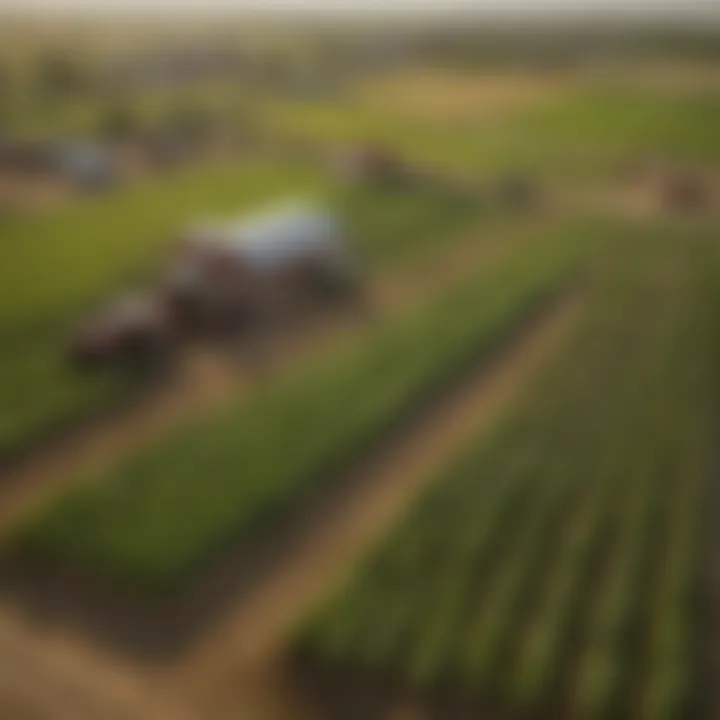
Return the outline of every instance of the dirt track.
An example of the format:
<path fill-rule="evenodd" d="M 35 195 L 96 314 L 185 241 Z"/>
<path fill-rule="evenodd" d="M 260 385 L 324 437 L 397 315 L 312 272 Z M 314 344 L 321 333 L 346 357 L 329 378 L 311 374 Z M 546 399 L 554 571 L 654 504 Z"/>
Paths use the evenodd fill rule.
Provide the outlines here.
<path fill-rule="evenodd" d="M 325 595 L 368 545 L 456 450 L 483 426 L 489 425 L 539 366 L 574 318 L 576 304 L 570 303 L 543 318 L 490 368 L 484 368 L 424 413 L 350 474 L 339 493 L 323 506 L 286 551 L 272 561 L 257 583 L 233 606 L 232 612 L 174 665 L 147 667 L 116 658 L 109 649 L 90 644 L 69 630 L 39 626 L 20 617 L 13 602 L 0 602 L 0 650 L 11 666 L 0 669 L 0 716 L 46 719 L 101 720 L 105 718 L 175 720 L 234 717 L 255 706 L 260 718 L 268 719 L 293 695 L 284 689 L 275 664 L 286 633 L 301 613 Z M 220 405 L 231 394 L 235 397 L 249 377 L 231 364 L 217 368 L 218 357 L 199 355 L 191 366 L 198 375 L 180 375 L 190 386 L 138 405 L 122 415 L 78 431 L 69 446 L 57 446 L 24 467 L 10 486 L 16 505 L 2 517 L 7 522 L 84 472 L 118 458 L 130 450 L 167 431 L 187 417 Z M 380 283 L 376 302 L 385 311 L 401 309 L 442 288 L 515 244 L 502 237 L 498 243 L 459 244 L 445 255 L 442 263 L 433 262 L 407 273 L 402 282 Z M 319 322 L 318 337 L 291 341 L 293 359 L 338 340 L 338 327 Z M 348 330 L 348 323 L 341 323 L 341 332 Z"/>
<path fill-rule="evenodd" d="M 281 340 L 265 351 L 260 363 L 240 359 L 218 349 L 198 348 L 188 350 L 174 373 L 130 405 L 59 435 L 10 467 L 0 470 L 0 537 L 23 515 L 45 501 L 49 501 L 81 477 L 88 477 L 101 468 L 111 466 L 127 455 L 160 439 L 179 426 L 239 399 L 243 390 L 302 362 L 309 362 L 321 356 L 330 347 L 357 332 L 366 320 L 342 314 L 313 318 L 291 332 L 284 332 Z M 523 236 L 516 226 L 512 231 L 481 242 L 462 240 L 450 244 L 440 258 L 434 257 L 395 276 L 379 279 L 371 289 L 371 313 L 395 313 L 411 307 L 419 301 L 441 291 L 451 283 L 476 272 L 478 267 L 517 246 Z"/>
<path fill-rule="evenodd" d="M 371 455 L 352 471 L 347 489 L 324 514 L 322 522 L 314 523 L 272 570 L 268 577 L 242 600 L 233 616 L 204 641 L 168 678 L 169 696 L 181 687 L 197 710 L 197 717 L 231 718 L 244 709 L 250 718 L 296 717 L 297 709 L 283 705 L 294 698 L 277 691 L 275 666 L 288 632 L 299 617 L 321 599 L 352 570 L 353 564 L 423 487 L 427 485 L 459 450 L 497 420 L 548 358 L 577 316 L 580 305 L 576 297 L 557 305 L 518 338 L 489 368 L 481 368 L 420 414 L 390 442 Z"/>
<path fill-rule="evenodd" d="M 293 689 L 286 687 L 277 663 L 286 635 L 298 618 L 343 578 L 361 554 L 454 453 L 479 432 L 491 425 L 542 365 L 577 316 L 578 302 L 573 300 L 556 306 L 525 332 L 489 367 L 482 368 L 422 413 L 350 474 L 341 491 L 302 532 L 288 551 L 274 561 L 257 584 L 241 598 L 231 614 L 189 652 L 168 668 L 151 668 L 131 666 L 69 634 L 19 623 L 12 607 L 0 607 L 0 641 L 5 657 L 17 657 L 19 661 L 0 673 L 0 692 L 7 689 L 9 698 L 20 696 L 35 713 L 27 717 L 100 720 L 117 717 L 129 720 L 235 718 L 240 710 L 250 718 L 299 717 L 297 706 L 289 716 L 287 703 L 293 704 Z M 69 708 L 64 717 L 57 708 Z"/>

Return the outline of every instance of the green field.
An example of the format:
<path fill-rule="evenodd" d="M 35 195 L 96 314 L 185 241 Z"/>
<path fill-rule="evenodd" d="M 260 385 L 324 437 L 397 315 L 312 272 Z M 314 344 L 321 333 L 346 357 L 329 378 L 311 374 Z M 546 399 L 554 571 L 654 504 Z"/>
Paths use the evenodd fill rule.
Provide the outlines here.
<path fill-rule="evenodd" d="M 571 717 L 699 717 L 701 652 L 704 530 L 717 392 L 717 253 L 708 236 L 657 232 L 628 237 L 600 267 L 582 323 L 519 409 L 455 462 L 352 576 L 346 588 L 304 628 L 298 640 L 300 654 L 330 668 L 354 669 L 370 680 L 388 674 L 428 695 L 443 689 L 480 704 L 526 712 L 570 713 Z"/>
<path fill-rule="evenodd" d="M 125 287 L 152 285 L 177 230 L 198 219 L 243 213 L 288 197 L 313 197 L 337 211 L 347 224 L 370 293 L 405 295 L 306 357 L 239 391 L 221 408 L 182 418 L 179 427 L 90 472 L 69 477 L 67 492 L 36 507 L 3 534 L 14 562 L 96 578 L 104 589 L 139 590 L 135 597 L 171 602 L 231 547 L 253 549 L 365 460 L 392 444 L 396 428 L 412 427 L 420 412 L 500 357 L 556 302 L 580 300 L 576 323 L 514 405 L 458 453 L 379 538 L 369 538 L 368 551 L 309 616 L 290 618 L 300 626 L 284 649 L 316 682 L 348 696 L 407 695 L 443 720 L 488 717 L 681 720 L 710 716 L 708 697 L 715 624 L 708 574 L 716 559 L 710 539 L 720 357 L 720 212 L 720 70 L 708 67 L 715 89 L 689 89 L 679 81 L 576 71 L 543 75 L 465 71 L 422 105 L 403 85 L 427 83 L 426 68 L 410 65 L 396 75 L 346 82 L 341 97 L 304 98 L 266 89 L 239 99 L 237 86 L 214 85 L 195 89 L 231 125 L 247 121 L 263 140 L 255 152 L 132 182 L 100 197 L 76 197 L 39 211 L 0 214 L 0 472 L 22 450 L 31 460 L 64 430 L 85 429 L 120 400 L 143 397 L 139 378 L 113 373 L 91 376 L 72 373 L 66 358 L 68 336 L 80 320 Z M 335 184 L 323 159 L 338 144 L 369 141 L 388 148 L 449 182 L 377 187 Z M 55 119 L 31 102 L 16 108 L 11 128 L 24 136 L 80 134 L 96 125 L 110 98 L 85 96 L 58 103 Z M 652 182 L 629 180 L 631 169 L 696 169 L 715 193 L 709 207 L 694 213 L 671 209 Z M 538 182 L 540 204 L 531 211 L 500 202 L 491 182 L 519 169 Z M 149 123 L 166 112 L 171 97 L 131 97 Z M 476 183 L 474 196 L 456 192 L 459 180 Z"/>
<path fill-rule="evenodd" d="M 615 87 L 574 84 L 563 94 L 547 103 L 483 117 L 457 120 L 434 120 L 392 112 L 374 103 L 358 100 L 338 106 L 334 103 L 269 103 L 263 111 L 266 123 L 282 132 L 323 141 L 353 141 L 369 139 L 400 149 L 414 159 L 480 175 L 520 167 L 554 177 L 581 177 L 586 180 L 604 175 L 628 163 L 654 157 L 716 163 L 720 157 L 720 146 L 715 129 L 720 121 L 720 99 L 714 94 L 701 92 L 688 96 Z"/>
<path fill-rule="evenodd" d="M 70 376 L 62 354 L 67 335 L 82 314 L 119 286 L 149 278 L 173 232 L 196 217 L 236 212 L 289 193 L 328 194 L 328 179 L 323 169 L 283 160 L 245 160 L 224 167 L 189 169 L 175 177 L 154 180 L 103 199 L 82 202 L 35 217 L 0 217 L 0 339 L 3 345 L 0 379 L 3 403 L 0 419 L 0 457 L 111 401 L 119 392 L 117 379 L 85 380 Z M 670 92 L 634 92 L 616 87 L 575 81 L 550 101 L 460 122 L 411 116 L 383 106 L 363 95 L 346 101 L 298 102 L 266 98 L 253 107 L 254 119 L 270 132 L 332 145 L 335 140 L 373 139 L 387 143 L 414 159 L 482 178 L 497 170 L 532 167 L 548 185 L 597 179 L 645 158 L 716 161 L 720 148 L 715 129 L 720 121 L 720 104 L 714 95 L 700 92 L 680 97 Z M 443 226 L 474 218 L 484 209 L 472 207 L 467 201 L 406 193 L 396 196 L 359 190 L 330 198 L 347 216 L 367 261 L 380 268 L 423 245 L 432 249 L 451 228 Z"/>
<path fill-rule="evenodd" d="M 489 352 L 545 298 L 569 280 L 589 246 L 576 240 L 575 226 L 479 271 L 478 275 L 440 299 L 387 322 L 319 364 L 268 389 L 261 388 L 230 412 L 194 428 L 117 469 L 109 476 L 65 499 L 22 534 L 28 546 L 53 556 L 92 564 L 95 569 L 151 586 L 181 580 L 217 547 L 231 539 L 248 537 L 259 526 L 279 516 L 281 510 L 348 463 L 402 418 L 410 414 L 419 402 Z"/>
<path fill-rule="evenodd" d="M 3 351 L 0 367 L 0 394 L 3 400 L 0 412 L 0 456 L 116 396 L 124 383 L 115 378 L 90 379 L 74 375 L 67 364 L 66 349 L 69 333 L 90 309 L 99 305 L 118 288 L 143 282 L 162 258 L 175 231 L 202 215 L 235 212 L 296 192 L 316 192 L 322 187 L 316 176 L 292 165 L 269 162 L 257 162 L 234 168 L 205 169 L 129 189 L 113 196 L 75 204 L 38 216 L 0 218 L 0 339 Z"/>
<path fill-rule="evenodd" d="M 66 361 L 67 336 L 88 311 L 105 301 L 118 288 L 152 282 L 153 272 L 169 249 L 173 234 L 198 218 L 238 214 L 257 206 L 295 196 L 317 197 L 338 210 L 351 229 L 361 263 L 374 273 L 378 268 L 389 270 L 440 248 L 439 236 L 475 222 L 489 212 L 470 200 L 423 191 L 392 197 L 373 190 L 330 189 L 328 179 L 316 169 L 274 161 L 251 161 L 232 167 L 193 170 L 171 179 L 127 189 L 120 194 L 58 210 L 43 216 L 0 220 L 2 239 L 0 246 L 0 340 L 4 344 L 0 368 L 0 391 L 3 401 L 0 417 L 0 457 L 77 417 L 103 406 L 128 389 L 128 379 L 115 377 L 89 378 L 73 374 Z"/>

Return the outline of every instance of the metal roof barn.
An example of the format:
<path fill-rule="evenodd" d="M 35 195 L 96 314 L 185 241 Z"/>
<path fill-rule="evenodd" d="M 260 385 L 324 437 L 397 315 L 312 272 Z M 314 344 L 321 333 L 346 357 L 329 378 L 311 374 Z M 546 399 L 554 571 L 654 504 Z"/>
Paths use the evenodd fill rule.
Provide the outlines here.
<path fill-rule="evenodd" d="M 192 228 L 184 237 L 186 241 L 210 249 L 217 249 L 237 256 L 254 269 L 260 271 L 271 271 L 282 267 L 297 259 L 310 255 L 324 257 L 337 256 L 338 260 L 345 255 L 345 235 L 341 223 L 331 213 L 309 204 L 291 204 L 250 218 L 233 221 L 209 222 Z"/>

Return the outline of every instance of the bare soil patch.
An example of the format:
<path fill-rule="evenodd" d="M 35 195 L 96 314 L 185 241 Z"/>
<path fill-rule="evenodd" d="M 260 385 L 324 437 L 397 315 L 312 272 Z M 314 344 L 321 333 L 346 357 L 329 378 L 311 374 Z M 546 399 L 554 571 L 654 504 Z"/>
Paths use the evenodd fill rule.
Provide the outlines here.
<path fill-rule="evenodd" d="M 108 717 L 145 717 L 234 718 L 241 712 L 249 718 L 336 719 L 339 707 L 351 706 L 420 718 L 424 709 L 382 687 L 349 699 L 345 692 L 315 694 L 298 682 L 299 673 L 285 662 L 283 648 L 297 621 L 350 573 L 355 562 L 464 446 L 496 421 L 548 359 L 577 316 L 580 304 L 574 295 L 538 311 L 488 363 L 484 363 L 392 431 L 378 448 L 287 516 L 281 526 L 271 528 L 251 546 L 229 554 L 168 603 L 152 607 L 63 572 L 30 574 L 23 567 L 3 594 L 0 617 L 11 628 L 19 623 L 12 604 L 21 598 L 26 614 L 20 620 L 36 647 L 32 655 L 40 659 L 40 673 L 61 668 L 46 685 L 71 693 L 77 680 L 65 677 L 64 667 L 81 667 L 77 676 L 86 680 L 90 703 L 100 688 L 109 703 Z M 47 636 L 63 638 L 61 643 L 47 642 Z M 184 716 L 173 711 L 182 706 Z"/>
<path fill-rule="evenodd" d="M 204 636 L 200 644 L 171 675 L 171 684 L 177 683 L 195 696 L 200 716 L 231 717 L 241 709 L 253 708 L 257 717 L 296 717 L 299 691 L 279 692 L 292 684 L 279 661 L 288 636 L 297 621 L 350 573 L 355 562 L 464 446 L 497 421 L 547 359 L 576 319 L 580 305 L 577 296 L 556 303 L 514 336 L 488 365 L 483 365 L 423 409 L 411 421 L 399 429 L 317 502 L 270 572 L 247 593 L 235 607 L 230 617 Z M 388 710 L 419 716 L 421 711 L 408 701 Z M 321 714 L 315 705 L 306 717 L 336 717 Z"/>
<path fill-rule="evenodd" d="M 74 198 L 76 194 L 70 187 L 50 178 L 28 176 L 18 173 L 0 172 L 0 206 L 14 212 L 33 212 L 43 209 L 55 207 Z"/>
<path fill-rule="evenodd" d="M 424 261 L 395 277 L 381 279 L 369 289 L 368 315 L 328 311 L 311 314 L 271 335 L 259 348 L 241 347 L 237 352 L 205 346 L 188 348 L 172 373 L 116 409 L 58 434 L 0 469 L 0 539 L 25 515 L 82 480 L 157 441 L 179 427 L 240 399 L 243 392 L 258 383 L 267 382 L 303 362 L 313 362 L 330 348 L 353 337 L 375 315 L 400 312 L 477 270 L 479 264 L 487 262 L 516 246 L 522 234 L 515 230 L 490 239 L 481 239 L 481 232 L 473 231 L 479 240 L 460 240 L 437 257 Z"/>
<path fill-rule="evenodd" d="M 3 606 L 0 610 L 0 650 L 3 660 L 0 666 L 0 716 L 9 720 L 124 720 L 143 717 L 148 708 L 145 698 L 149 697 L 149 676 L 140 677 L 114 659 L 79 645 L 60 630 L 45 629 L 41 637 L 35 627 L 14 617 Z M 172 715 L 173 720 L 184 720 L 179 712 Z"/>
<path fill-rule="evenodd" d="M 425 473 L 460 446 L 470 429 L 490 420 L 547 350 L 573 313 L 558 309 L 551 314 L 565 320 L 540 319 L 524 340 L 519 339 L 490 366 L 477 371 L 484 378 L 457 388 L 426 410 L 352 471 L 292 513 L 281 527 L 270 528 L 257 544 L 221 560 L 168 607 L 148 605 L 84 578 L 70 577 L 65 571 L 32 573 L 22 564 L 0 577 L 0 655 L 12 659 L 16 647 L 23 647 L 26 682 L 15 682 L 19 664 L 0 674 L 0 698 L 35 718 L 63 717 L 56 708 L 68 706 L 71 718 L 176 718 L 237 717 L 237 713 L 256 704 L 263 718 L 272 718 L 274 698 L 293 699 L 298 692 L 279 659 L 283 641 L 296 619 L 337 581 L 360 553 L 429 478 Z M 219 405 L 253 377 L 229 367 L 217 370 L 218 359 L 199 353 L 184 380 L 195 384 L 184 401 L 173 392 L 99 423 L 79 430 L 70 450 L 61 443 L 15 471 L 8 496 L 16 502 L 3 518 L 8 523 L 63 489 L 82 473 L 117 460 L 130 450 L 161 436 L 184 418 Z M 376 295 L 377 309 L 396 311 L 433 292 L 515 245 L 518 239 L 508 235 L 488 244 L 460 244 L 447 252 L 444 261 L 421 265 L 400 281 L 379 284 Z M 303 332 L 299 341 L 311 359 L 319 343 Z M 336 342 L 339 336 L 322 321 L 317 322 L 319 337 Z M 352 334 L 357 330 L 341 321 L 338 331 Z M 475 412 L 461 400 L 466 395 L 474 399 Z"/>
<path fill-rule="evenodd" d="M 528 74 L 517 72 L 477 73 L 467 74 L 425 70 L 417 70 L 396 74 L 389 78 L 374 82 L 361 89 L 361 96 L 367 103 L 380 105 L 385 110 L 395 110 L 405 114 L 443 121 L 456 121 L 498 117 L 517 111 L 556 103 L 564 97 L 568 90 L 568 81 L 548 75 Z"/>

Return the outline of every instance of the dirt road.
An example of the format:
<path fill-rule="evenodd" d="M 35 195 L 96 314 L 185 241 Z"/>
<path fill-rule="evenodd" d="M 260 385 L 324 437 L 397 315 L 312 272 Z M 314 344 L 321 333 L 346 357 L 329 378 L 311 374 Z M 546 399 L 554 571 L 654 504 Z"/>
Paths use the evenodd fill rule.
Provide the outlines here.
<path fill-rule="evenodd" d="M 575 297 L 559 304 L 513 341 L 510 347 L 488 367 L 482 367 L 434 403 L 351 472 L 349 482 L 343 482 L 343 493 L 324 508 L 322 516 L 306 526 L 306 531 L 255 588 L 241 601 L 233 615 L 171 672 L 165 683 L 169 696 L 176 696 L 181 690 L 199 717 L 234 718 L 242 709 L 249 718 L 297 717 L 297 699 L 278 688 L 277 664 L 288 633 L 300 616 L 318 602 L 353 569 L 353 565 L 421 490 L 431 482 L 454 455 L 496 421 L 549 358 L 578 315 L 580 301 Z"/>
<path fill-rule="evenodd" d="M 283 332 L 270 349 L 266 349 L 260 363 L 236 358 L 235 354 L 205 347 L 188 349 L 174 373 L 129 405 L 60 434 L 8 468 L 0 469 L 0 538 L 25 514 L 44 502 L 49 502 L 81 478 L 86 478 L 167 435 L 180 426 L 239 400 L 245 389 L 298 365 L 319 358 L 333 345 L 358 332 L 369 319 L 355 315 L 327 313 L 304 322 L 293 331 Z M 435 256 L 396 275 L 378 279 L 370 288 L 371 313 L 384 315 L 400 312 L 428 299 L 453 283 L 471 275 L 483 264 L 492 262 L 516 247 L 525 237 L 518 229 L 527 227 L 527 222 L 489 239 L 482 239 L 482 231 L 474 231 L 473 239 L 454 241 Z"/>
<path fill-rule="evenodd" d="M 0 707 L 4 717 L 81 720 L 200 720 L 258 713 L 258 719 L 283 718 L 295 695 L 278 669 L 285 636 L 302 614 L 327 594 L 382 531 L 457 450 L 495 420 L 548 357 L 577 314 L 577 302 L 559 305 L 529 328 L 488 367 L 482 368 L 425 410 L 339 482 L 313 512 L 311 521 L 302 524 L 291 545 L 273 557 L 257 580 L 233 605 L 232 610 L 197 644 L 168 666 L 147 666 L 128 661 L 68 629 L 48 628 L 26 619 L 12 602 L 0 600 Z M 171 430 L 177 424 L 237 397 L 250 376 L 220 357 L 199 355 L 176 382 L 188 383 L 181 392 L 165 390 L 121 415 L 79 430 L 69 445 L 51 448 L 17 472 L 13 507 L 4 506 L 3 519 L 6 523 L 51 496 L 82 474 L 114 460 Z M 501 236 L 493 243 L 460 243 L 446 254 L 394 281 L 378 284 L 377 303 L 384 313 L 400 311 L 477 269 L 478 264 L 493 261 L 516 244 Z M 294 354 L 283 352 L 281 366 L 303 354 L 309 361 L 329 342 L 338 342 L 340 333 L 355 332 L 347 323 L 317 323 L 318 336 L 290 340 Z"/>

